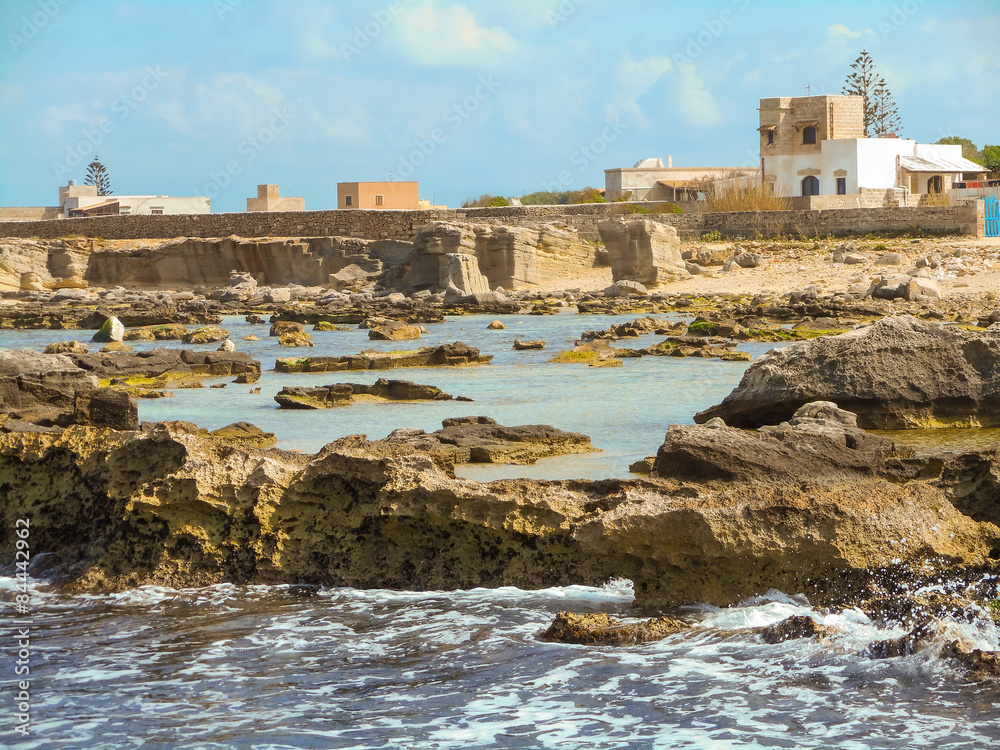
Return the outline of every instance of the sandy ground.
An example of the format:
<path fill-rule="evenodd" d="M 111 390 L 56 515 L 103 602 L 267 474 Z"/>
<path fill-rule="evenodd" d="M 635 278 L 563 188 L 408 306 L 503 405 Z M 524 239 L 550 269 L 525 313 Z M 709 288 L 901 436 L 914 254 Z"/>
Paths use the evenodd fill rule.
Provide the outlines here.
<path fill-rule="evenodd" d="M 753 252 L 764 256 L 765 264 L 753 269 L 737 268 L 725 274 L 719 266 L 710 267 L 701 275 L 677 274 L 674 280 L 656 287 L 656 291 L 685 294 L 746 294 L 769 293 L 782 294 L 814 285 L 820 294 L 856 289 L 867 290 L 871 283 L 883 275 L 908 272 L 919 259 L 930 257 L 938 260 L 940 268 L 927 270 L 940 288 L 943 298 L 958 297 L 988 298 L 1000 292 L 1000 239 L 949 238 L 913 240 L 904 238 L 896 240 L 879 239 L 850 241 L 860 253 L 868 256 L 869 262 L 855 265 L 833 263 L 830 258 L 834 249 L 847 240 L 807 241 L 770 241 L 725 243 L 735 252 Z M 584 291 L 601 290 L 612 283 L 611 268 L 595 268 L 570 278 L 554 279 L 538 286 L 538 290 L 544 292 L 573 289 Z M 897 266 L 874 265 L 874 259 L 885 253 L 900 253 L 903 263 Z M 722 248 L 723 244 L 682 243 L 682 250 L 703 250 L 707 248 Z M 962 251 L 961 257 L 955 257 L 955 251 Z"/>

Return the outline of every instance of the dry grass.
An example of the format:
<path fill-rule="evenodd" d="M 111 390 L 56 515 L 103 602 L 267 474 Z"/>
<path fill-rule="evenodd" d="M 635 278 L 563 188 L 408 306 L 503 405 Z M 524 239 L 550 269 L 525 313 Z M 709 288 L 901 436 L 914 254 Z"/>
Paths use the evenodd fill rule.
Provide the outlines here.
<path fill-rule="evenodd" d="M 712 212 L 746 212 L 779 211 L 790 210 L 791 206 L 788 196 L 778 193 L 773 193 L 769 187 L 762 184 L 737 183 L 725 188 L 718 193 L 708 197 L 708 210 Z"/>

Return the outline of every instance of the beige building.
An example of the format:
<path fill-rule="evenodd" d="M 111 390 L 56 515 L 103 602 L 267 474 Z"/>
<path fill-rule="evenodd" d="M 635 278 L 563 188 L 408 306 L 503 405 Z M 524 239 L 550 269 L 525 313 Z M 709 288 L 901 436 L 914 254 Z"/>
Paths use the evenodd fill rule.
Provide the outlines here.
<path fill-rule="evenodd" d="M 418 182 L 350 182 L 338 183 L 338 209 L 392 209 L 415 210 L 420 208 Z"/>
<path fill-rule="evenodd" d="M 305 197 L 280 197 L 279 185 L 271 184 L 257 185 L 257 198 L 247 198 L 247 212 L 299 211 L 305 211 Z"/>
<path fill-rule="evenodd" d="M 68 185 L 59 188 L 60 206 L 60 215 L 64 218 L 115 215 L 153 215 L 206 214 L 211 212 L 210 198 L 202 196 L 190 197 L 177 197 L 146 195 L 118 196 L 114 195 L 99 196 L 95 185 L 78 185 L 72 180 Z"/>
<path fill-rule="evenodd" d="M 963 158 L 960 146 L 925 144 L 891 135 L 877 138 L 864 138 L 863 99 L 859 96 L 825 95 L 805 97 L 784 97 L 760 99 L 759 130 L 762 180 L 777 193 L 790 197 L 795 208 L 832 208 L 922 205 L 948 202 L 948 193 L 954 183 L 965 179 L 976 180 L 984 174 L 983 167 Z"/>
<path fill-rule="evenodd" d="M 665 167 L 662 158 L 652 158 L 639 161 L 632 168 L 605 169 L 605 196 L 608 201 L 624 199 L 634 201 L 667 202 L 688 201 L 704 199 L 715 181 L 750 175 L 759 175 L 758 167 L 674 167 L 672 157 L 668 155 Z"/>

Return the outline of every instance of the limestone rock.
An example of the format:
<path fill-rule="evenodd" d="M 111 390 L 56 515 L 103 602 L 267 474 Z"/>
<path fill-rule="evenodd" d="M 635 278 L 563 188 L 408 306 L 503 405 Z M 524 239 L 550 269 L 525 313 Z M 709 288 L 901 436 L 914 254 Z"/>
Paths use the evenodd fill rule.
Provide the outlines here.
<path fill-rule="evenodd" d="M 105 343 L 113 341 L 119 342 L 123 341 L 124 334 L 125 330 L 124 326 L 117 317 L 112 316 L 108 318 L 94 335 L 91 340 L 95 342 L 100 342 Z"/>
<path fill-rule="evenodd" d="M 45 287 L 42 281 L 42 277 L 38 273 L 31 271 L 21 273 L 19 286 L 22 291 L 45 291 Z"/>
<path fill-rule="evenodd" d="M 343 383 L 310 388 L 306 387 L 286 387 L 273 398 L 280 407 L 294 409 L 324 409 L 348 404 L 361 398 L 395 401 L 430 400 L 438 401 L 457 400 L 455 397 L 434 386 L 423 385 L 408 381 L 381 378 L 371 385 Z"/>
<path fill-rule="evenodd" d="M 699 413 L 694 420 L 700 423 L 717 416 L 736 427 L 753 427 L 776 423 L 791 417 L 800 406 L 813 401 L 829 401 L 858 415 L 858 426 L 867 429 L 895 429 L 942 426 L 1000 426 L 1000 325 L 973 331 L 922 321 L 906 315 L 882 319 L 873 325 L 836 336 L 820 338 L 772 351 L 757 360 L 746 372 L 738 387 L 719 404 Z"/>
<path fill-rule="evenodd" d="M 276 435 L 265 431 L 250 423 L 243 421 L 230 424 L 208 433 L 209 436 L 245 448 L 264 448 L 274 445 L 277 441 Z"/>
<path fill-rule="evenodd" d="M 139 426 L 137 403 L 124 392 L 103 388 L 95 390 L 79 391 L 75 394 L 74 409 L 74 420 L 75 424 L 109 428 L 117 430 L 136 430 Z"/>
<path fill-rule="evenodd" d="M 515 339 L 512 348 L 519 351 L 532 350 L 543 350 L 547 344 L 542 340 L 529 340 Z"/>
<path fill-rule="evenodd" d="M 680 253 L 680 245 L 677 233 L 673 227 L 646 220 L 603 220 L 598 223 L 598 230 L 608 253 L 614 281 L 626 280 L 654 286 L 669 279 L 671 274 L 684 266 Z"/>
<path fill-rule="evenodd" d="M 168 324 L 145 326 L 134 328 L 126 331 L 122 340 L 128 341 L 135 340 L 183 340 L 188 333 L 188 329 L 182 324 Z"/>
<path fill-rule="evenodd" d="M 226 352 L 232 352 L 236 351 L 236 347 L 234 342 L 230 338 L 223 341 L 217 351 Z"/>
<path fill-rule="evenodd" d="M 763 256 L 757 253 L 744 252 L 736 256 L 734 260 L 741 268 L 757 268 L 765 262 Z"/>
<path fill-rule="evenodd" d="M 181 337 L 182 343 L 197 344 L 203 344 L 216 343 L 228 339 L 230 334 L 228 330 L 217 326 L 205 326 L 186 333 Z"/>
<path fill-rule="evenodd" d="M 625 297 L 631 295 L 648 296 L 648 289 L 642 284 L 636 281 L 622 280 L 614 283 L 603 290 L 604 295 L 610 297 Z"/>
<path fill-rule="evenodd" d="M 483 463 L 532 464 L 541 458 L 594 451 L 590 438 L 579 433 L 564 432 L 548 425 L 529 425 L 505 427 L 486 417 L 445 418 L 441 430 L 429 434 L 422 431 L 407 430 L 390 433 L 386 440 L 404 442 L 416 440 L 418 444 L 425 444 L 427 439 L 437 440 L 442 450 L 449 454 L 454 463 Z"/>
<path fill-rule="evenodd" d="M 369 329 L 368 339 L 378 341 L 391 341 L 416 340 L 421 338 L 421 330 L 419 326 L 403 324 L 398 321 L 386 320 Z"/>
<path fill-rule="evenodd" d="M 344 438 L 311 455 L 244 447 L 202 434 L 194 425 L 160 423 L 132 433 L 72 425 L 60 434 L 0 433 L 0 467 L 7 516 L 31 521 L 33 558 L 42 556 L 59 579 L 82 590 L 141 585 L 197 586 L 227 581 L 242 584 L 290 583 L 412 590 L 513 586 L 530 589 L 577 584 L 599 586 L 614 576 L 633 580 L 638 606 L 664 607 L 691 604 L 729 605 L 773 588 L 804 593 L 816 607 L 867 599 L 876 588 L 886 597 L 940 579 L 981 581 L 1000 531 L 959 514 L 938 489 L 924 482 L 894 483 L 871 479 L 844 485 L 802 487 L 801 481 L 777 488 L 712 487 L 640 480 L 545 482 L 521 479 L 484 483 L 455 479 L 441 449 L 417 449 L 407 440 L 366 441 L 361 435 Z M 12 563 L 15 550 L 10 535 L 0 538 L 0 566 Z"/>
<path fill-rule="evenodd" d="M 838 409 L 834 404 L 813 404 L 802 407 L 790 421 L 777 426 L 764 426 L 757 433 L 724 426 L 690 426 L 670 425 L 653 467 L 656 475 L 686 481 L 704 481 L 717 480 L 756 483 L 792 483 L 796 481 L 844 481 L 855 477 L 889 475 L 899 467 L 886 468 L 886 460 L 894 448 L 892 441 L 869 434 L 851 424 L 854 415 Z"/>
<path fill-rule="evenodd" d="M 424 347 L 416 351 L 404 352 L 383 352 L 368 350 L 356 355 L 336 357 L 280 358 L 275 363 L 275 371 L 288 373 L 333 372 L 348 370 L 382 370 L 413 367 L 442 366 L 461 366 L 487 364 L 493 359 L 492 355 L 481 355 L 478 349 L 459 342 L 432 347 Z"/>
<path fill-rule="evenodd" d="M 569 276 L 582 270 L 591 268 L 597 263 L 594 248 L 582 239 L 575 230 L 549 223 L 526 226 L 490 226 L 480 225 L 475 227 L 475 251 L 481 272 L 487 277 L 491 286 L 514 290 L 533 286 L 552 279 Z"/>
<path fill-rule="evenodd" d="M 81 368 L 66 354 L 40 355 L 37 351 L 21 350 L 0 351 L 0 411 L 46 405 L 61 409 L 72 409 L 77 391 L 94 390 L 98 387 L 98 380 L 91 372 Z"/>
<path fill-rule="evenodd" d="M 541 640 L 560 643 L 567 643 L 592 646 L 627 646 L 656 641 L 690 629 L 689 625 L 673 618 L 661 617 L 633 623 L 625 623 L 615 619 L 604 613 L 575 614 L 568 612 L 560 612 L 546 631 L 540 635 Z"/>
<path fill-rule="evenodd" d="M 84 345 L 77 341 L 73 340 L 53 343 L 46 346 L 43 353 L 48 354 L 85 354 L 89 353 L 89 349 Z"/>
<path fill-rule="evenodd" d="M 498 320 L 494 320 L 486 327 L 490 330 L 504 330 L 508 328 L 502 321 Z"/>

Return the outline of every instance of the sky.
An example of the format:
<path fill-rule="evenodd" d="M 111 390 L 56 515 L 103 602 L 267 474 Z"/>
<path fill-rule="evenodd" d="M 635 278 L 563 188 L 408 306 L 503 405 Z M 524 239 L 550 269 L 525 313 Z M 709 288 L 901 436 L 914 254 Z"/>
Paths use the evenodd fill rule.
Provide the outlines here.
<path fill-rule="evenodd" d="M 671 154 L 675 166 L 737 166 L 758 164 L 757 108 L 762 97 L 840 94 L 851 63 L 866 48 L 896 99 L 903 122 L 902 136 L 925 142 L 961 135 L 978 144 L 999 143 L 1000 0 L 839 0 L 835 3 L 735 0 L 676 2 L 672 0 L 330 0 L 159 0 L 153 1 L 3 0 L 0 9 L 0 206 L 57 205 L 59 185 L 82 180 L 95 153 L 107 168 L 114 194 L 209 195 L 213 212 L 244 211 L 258 184 L 279 183 L 282 195 L 305 197 L 307 210 L 335 208 L 338 181 L 418 180 L 421 198 L 452 207 L 481 194 L 518 195 L 537 190 L 565 190 L 604 185 L 604 170 Z"/>

